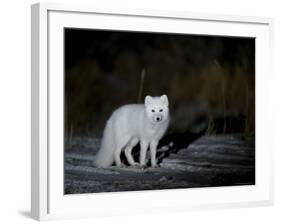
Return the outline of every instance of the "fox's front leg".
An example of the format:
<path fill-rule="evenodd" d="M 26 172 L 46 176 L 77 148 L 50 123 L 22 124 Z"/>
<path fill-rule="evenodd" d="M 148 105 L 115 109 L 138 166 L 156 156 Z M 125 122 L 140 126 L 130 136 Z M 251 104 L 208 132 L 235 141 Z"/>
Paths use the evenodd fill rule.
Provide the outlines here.
<path fill-rule="evenodd" d="M 141 140 L 140 145 L 141 146 L 140 153 L 140 165 L 141 167 L 145 167 L 146 163 L 145 161 L 146 157 L 146 154 L 148 146 L 148 142 L 145 140 Z"/>
<path fill-rule="evenodd" d="M 155 168 L 156 167 L 158 166 L 156 162 L 156 154 L 158 143 L 158 141 L 152 141 L 150 144 L 150 152 L 151 162 L 151 166 Z"/>

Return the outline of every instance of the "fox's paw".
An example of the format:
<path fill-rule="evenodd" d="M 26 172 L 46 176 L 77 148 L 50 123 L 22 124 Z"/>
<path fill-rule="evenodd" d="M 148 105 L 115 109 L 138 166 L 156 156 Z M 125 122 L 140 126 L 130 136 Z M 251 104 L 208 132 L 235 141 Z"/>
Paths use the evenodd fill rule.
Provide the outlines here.
<path fill-rule="evenodd" d="M 148 168 L 147 167 L 147 165 L 145 164 L 141 164 L 138 166 L 142 169 Z"/>
<path fill-rule="evenodd" d="M 151 167 L 154 168 L 160 168 L 160 164 L 152 164 Z"/>
<path fill-rule="evenodd" d="M 133 166 L 131 167 L 140 167 L 140 164 L 136 162 L 133 163 L 129 165 Z"/>
<path fill-rule="evenodd" d="M 115 165 L 119 168 L 126 168 L 126 165 L 122 163 Z"/>

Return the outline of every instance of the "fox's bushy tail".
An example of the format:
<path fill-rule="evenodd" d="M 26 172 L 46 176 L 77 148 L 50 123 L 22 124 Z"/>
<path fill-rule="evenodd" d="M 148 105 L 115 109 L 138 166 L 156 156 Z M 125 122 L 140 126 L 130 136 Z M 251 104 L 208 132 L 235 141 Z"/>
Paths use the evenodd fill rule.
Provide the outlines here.
<path fill-rule="evenodd" d="M 115 147 L 114 140 L 115 138 L 111 120 L 109 120 L 106 124 L 103 135 L 101 145 L 101 147 L 95 158 L 93 165 L 97 167 L 108 167 L 112 165 L 114 161 L 114 145 Z"/>

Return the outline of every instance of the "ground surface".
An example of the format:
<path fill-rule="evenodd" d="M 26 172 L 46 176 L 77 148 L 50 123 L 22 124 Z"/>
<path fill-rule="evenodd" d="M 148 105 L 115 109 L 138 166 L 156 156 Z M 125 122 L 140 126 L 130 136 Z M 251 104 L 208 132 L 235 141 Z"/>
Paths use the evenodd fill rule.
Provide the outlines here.
<path fill-rule="evenodd" d="M 80 138 L 75 139 L 74 143 L 65 152 L 65 194 L 80 193 L 107 192 L 160 189 L 203 187 L 228 186 L 239 185 L 250 185 L 255 183 L 255 147 L 239 135 L 217 135 L 215 136 L 202 136 L 192 142 L 187 147 L 175 149 L 173 141 L 159 149 L 158 157 L 161 158 L 160 168 L 149 168 L 143 169 L 130 167 L 124 168 L 118 168 L 114 166 L 106 169 L 96 168 L 91 165 L 100 143 L 98 139 Z"/>

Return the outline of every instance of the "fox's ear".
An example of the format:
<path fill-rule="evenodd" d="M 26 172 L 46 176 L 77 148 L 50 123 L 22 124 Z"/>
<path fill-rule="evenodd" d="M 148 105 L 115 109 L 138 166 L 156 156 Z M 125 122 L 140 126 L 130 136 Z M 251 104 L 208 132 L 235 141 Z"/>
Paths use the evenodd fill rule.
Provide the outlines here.
<path fill-rule="evenodd" d="M 151 104 L 152 101 L 152 97 L 150 96 L 146 96 L 145 99 L 145 104 L 147 105 Z"/>
<path fill-rule="evenodd" d="M 168 99 L 167 95 L 162 95 L 160 98 L 162 102 L 163 103 L 167 105 L 168 105 Z"/>

